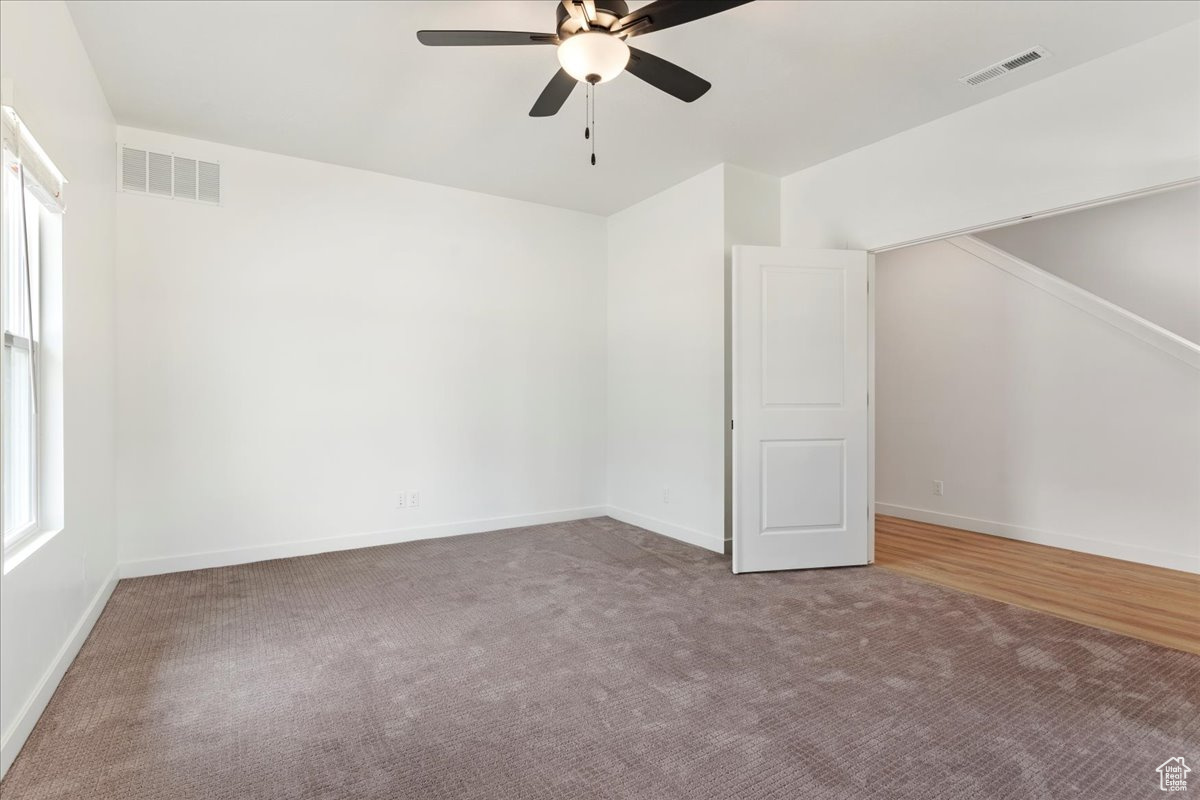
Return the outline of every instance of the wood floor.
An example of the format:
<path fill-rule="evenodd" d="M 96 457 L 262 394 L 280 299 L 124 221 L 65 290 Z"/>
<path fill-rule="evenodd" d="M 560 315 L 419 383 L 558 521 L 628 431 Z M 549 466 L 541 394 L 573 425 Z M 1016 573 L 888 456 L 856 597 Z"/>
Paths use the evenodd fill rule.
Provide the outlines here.
<path fill-rule="evenodd" d="M 1176 571 L 887 516 L 876 517 L 876 565 L 920 579 L 1186 651 L 1200 654 L 1200 575 Z"/>

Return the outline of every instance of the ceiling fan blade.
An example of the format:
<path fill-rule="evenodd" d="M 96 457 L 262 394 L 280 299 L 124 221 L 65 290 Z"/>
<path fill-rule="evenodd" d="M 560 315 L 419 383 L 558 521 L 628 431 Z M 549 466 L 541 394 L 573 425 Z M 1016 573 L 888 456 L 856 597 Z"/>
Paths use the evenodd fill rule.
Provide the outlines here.
<path fill-rule="evenodd" d="M 646 52 L 630 47 L 630 59 L 626 67 L 627 71 L 653 86 L 685 102 L 692 102 L 702 96 L 711 88 L 711 84 L 702 78 L 670 62 Z"/>
<path fill-rule="evenodd" d="M 558 44 L 558 37 L 554 34 L 506 31 L 450 30 L 422 30 L 417 32 L 417 38 L 423 44 L 429 46 L 501 46 L 547 44 Z"/>
<path fill-rule="evenodd" d="M 612 28 L 612 32 L 625 34 L 629 36 L 641 35 L 686 23 L 728 10 L 748 3 L 753 0 L 661 0 L 656 0 L 647 5 L 633 11 L 616 22 Z"/>
<path fill-rule="evenodd" d="M 546 86 L 530 111 L 528 115 L 535 117 L 553 116 L 559 111 L 578 82 L 561 68 Z"/>
<path fill-rule="evenodd" d="M 591 24 L 597 20 L 596 8 L 593 0 L 562 0 L 562 5 L 568 15 L 579 24 L 581 30 L 587 31 L 591 29 Z"/>

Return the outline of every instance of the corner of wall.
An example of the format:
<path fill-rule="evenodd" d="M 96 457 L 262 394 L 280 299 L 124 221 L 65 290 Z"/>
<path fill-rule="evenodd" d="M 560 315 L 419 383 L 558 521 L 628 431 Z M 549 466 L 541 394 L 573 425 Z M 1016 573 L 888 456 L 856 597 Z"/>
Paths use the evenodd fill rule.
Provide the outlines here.
<path fill-rule="evenodd" d="M 724 314 L 723 296 L 725 164 L 717 164 L 607 218 L 607 419 L 606 442 L 607 502 L 610 516 L 719 551 L 723 548 L 721 503 L 716 492 L 722 473 L 721 435 L 717 428 L 723 415 L 721 379 L 723 358 L 719 321 Z"/>
<path fill-rule="evenodd" d="M 726 254 L 734 244 L 776 246 L 780 245 L 782 202 L 782 178 L 757 172 L 732 164 L 725 163 L 724 168 L 724 189 Z"/>
<path fill-rule="evenodd" d="M 63 196 L 68 209 L 62 226 L 63 410 L 63 476 L 66 512 L 61 530 L 0 579 L 5 612 L 0 637 L 3 683 L 0 687 L 0 776 L 12 762 L 98 616 L 116 582 L 117 532 L 115 497 L 115 261 L 115 120 L 65 2 L 26 3 L 0 3 L 0 70 L 11 82 L 11 98 L 24 123 L 69 181 Z"/>
<path fill-rule="evenodd" d="M 724 406 L 724 541 L 731 542 L 733 526 L 733 435 L 729 421 L 733 419 L 733 382 L 732 299 L 733 277 L 732 248 L 736 245 L 779 246 L 780 240 L 782 179 L 726 163 L 724 167 Z"/>

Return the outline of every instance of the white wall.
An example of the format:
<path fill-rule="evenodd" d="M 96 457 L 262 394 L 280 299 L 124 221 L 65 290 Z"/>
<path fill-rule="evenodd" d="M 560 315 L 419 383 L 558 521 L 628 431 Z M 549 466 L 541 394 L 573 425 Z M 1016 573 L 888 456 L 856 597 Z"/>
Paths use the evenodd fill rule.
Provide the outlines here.
<path fill-rule="evenodd" d="M 724 546 L 724 224 L 724 167 L 717 166 L 608 218 L 607 445 L 608 503 L 614 516 L 720 552 Z"/>
<path fill-rule="evenodd" d="M 1200 23 L 1193 23 L 783 178 L 783 237 L 785 246 L 880 248 L 1015 219 L 1027 215 L 1200 176 Z"/>
<path fill-rule="evenodd" d="M 1191 341 L 1200 343 L 1200 184 L 984 232 L 977 237 Z"/>
<path fill-rule="evenodd" d="M 0 74 L 12 81 L 16 111 L 70 182 L 63 195 L 68 209 L 63 221 L 63 268 L 64 362 L 63 366 L 65 527 L 19 563 L 9 562 L 0 584 L 0 772 L 7 770 L 114 585 L 117 556 L 114 493 L 114 203 L 113 119 L 65 5 L 60 2 L 5 2 L 0 4 Z"/>
<path fill-rule="evenodd" d="M 880 254 L 876 278 L 877 406 L 877 495 L 879 511 L 1177 569 L 1200 571 L 1200 372 L 1191 365 L 944 241 Z M 945 496 L 932 495 L 933 480 L 944 480 Z"/>
<path fill-rule="evenodd" d="M 719 165 L 608 218 L 608 394 L 607 453 L 609 513 L 618 518 L 720 552 L 727 538 L 726 489 L 728 411 L 727 314 L 728 260 L 732 244 L 778 244 L 778 180 L 729 165 Z"/>
<path fill-rule="evenodd" d="M 144 573 L 600 514 L 604 504 L 605 223 L 598 217 L 341 167 L 121 127 L 122 142 L 221 162 L 224 200 L 221 207 L 123 193 L 118 196 L 119 512 L 123 574 Z M 420 491 L 419 508 L 396 509 L 399 491 Z"/>
<path fill-rule="evenodd" d="M 733 419 L 733 378 L 732 297 L 733 281 L 732 248 L 736 245 L 779 246 L 780 240 L 781 182 L 779 178 L 755 172 L 726 163 L 724 172 L 725 246 L 724 318 L 725 322 L 725 401 L 723 423 L 725 442 L 724 538 L 730 543 L 733 529 L 733 430 L 726 421 Z"/>

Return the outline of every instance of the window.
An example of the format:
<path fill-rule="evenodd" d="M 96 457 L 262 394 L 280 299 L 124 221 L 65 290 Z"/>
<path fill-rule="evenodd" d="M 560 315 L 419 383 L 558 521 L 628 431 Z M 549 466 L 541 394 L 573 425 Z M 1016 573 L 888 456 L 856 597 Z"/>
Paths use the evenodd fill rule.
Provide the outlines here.
<path fill-rule="evenodd" d="M 42 291 L 48 257 L 57 257 L 61 243 L 50 239 L 61 235 L 59 199 L 63 180 L 9 107 L 3 108 L 3 167 L 0 171 L 0 327 L 3 331 L 3 345 L 0 357 L 0 480 L 2 492 L 3 545 L 5 553 L 37 532 L 61 524 L 61 508 L 49 509 L 43 494 L 50 467 L 61 466 L 61 453 L 45 458 L 46 427 L 43 415 L 47 406 L 42 371 L 44 349 Z M 61 427 L 61 398 L 52 398 L 50 406 L 59 412 L 48 428 L 54 431 Z M 61 264 L 52 266 L 53 286 L 59 285 Z M 53 350 L 60 350 L 61 330 L 52 333 Z M 61 297 L 52 304 L 53 317 L 61 317 Z M 60 379 L 49 382 L 56 389 L 62 384 Z M 54 486 L 51 498 L 62 495 Z M 61 365 L 60 351 L 54 360 Z"/>
<path fill-rule="evenodd" d="M 2 284 L 3 304 L 3 399 L 3 533 L 5 546 L 37 528 L 37 429 L 34 367 L 38 336 L 33 300 L 37 284 L 37 206 L 22 185 L 15 160 L 6 152 L 3 174 L 3 228 L 4 250 Z M 27 270 L 24 248 L 29 246 Z M 25 236 L 19 235 L 22 224 L 26 229 Z"/>

